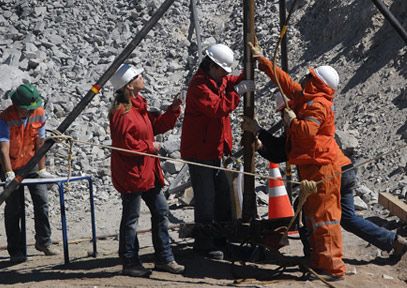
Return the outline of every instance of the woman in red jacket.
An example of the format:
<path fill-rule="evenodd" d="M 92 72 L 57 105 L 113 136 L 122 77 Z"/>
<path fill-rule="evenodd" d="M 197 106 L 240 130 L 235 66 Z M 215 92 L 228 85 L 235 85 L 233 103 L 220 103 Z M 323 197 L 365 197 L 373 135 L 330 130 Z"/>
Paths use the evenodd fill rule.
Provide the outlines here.
<path fill-rule="evenodd" d="M 139 245 L 136 231 L 140 210 L 140 199 L 144 200 L 152 215 L 152 235 L 155 252 L 155 269 L 177 274 L 184 272 L 184 267 L 176 263 L 172 252 L 168 230 L 168 205 L 161 189 L 164 184 L 164 179 L 158 158 L 145 156 L 113 150 L 111 156 L 111 170 L 113 186 L 121 193 L 123 207 L 119 241 L 119 255 L 123 262 L 123 274 L 136 277 L 147 277 L 151 274 L 150 270 L 143 268 L 138 255 Z M 144 89 L 144 81 L 142 75 L 143 69 L 124 63 L 115 73 L 110 80 L 116 92 L 113 106 L 109 114 L 110 127 L 113 146 L 130 150 L 152 154 L 156 154 L 160 148 L 159 143 L 154 141 L 154 135 L 163 133 L 173 128 L 177 119 L 181 112 L 179 99 L 174 101 L 163 115 L 148 113 L 146 100 L 138 93 Z"/>
<path fill-rule="evenodd" d="M 186 99 L 186 107 L 182 130 L 181 143 L 181 157 L 184 159 L 214 166 L 220 166 L 222 156 L 230 154 L 232 149 L 232 134 L 229 114 L 236 109 L 240 101 L 240 94 L 254 90 L 253 81 L 242 80 L 243 76 L 229 76 L 234 59 L 233 50 L 222 44 L 214 44 L 206 50 L 206 56 L 203 60 L 198 70 L 190 82 Z M 194 217 L 196 223 L 208 224 L 214 221 L 227 221 L 231 219 L 229 188 L 228 182 L 224 171 L 207 168 L 189 164 L 189 168 L 195 201 Z M 223 259 L 223 252 L 215 244 L 213 238 L 201 235 L 195 238 L 194 249 L 199 254 L 215 259 Z"/>

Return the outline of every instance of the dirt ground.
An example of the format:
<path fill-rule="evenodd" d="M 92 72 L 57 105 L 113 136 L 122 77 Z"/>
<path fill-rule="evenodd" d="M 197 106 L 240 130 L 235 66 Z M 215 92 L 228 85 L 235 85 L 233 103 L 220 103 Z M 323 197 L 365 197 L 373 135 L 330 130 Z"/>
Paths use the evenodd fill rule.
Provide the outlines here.
<path fill-rule="evenodd" d="M 239 261 L 232 264 L 231 259 L 220 261 L 209 260 L 192 253 L 192 239 L 179 239 L 177 230 L 173 229 L 170 233 L 173 240 L 173 249 L 178 262 L 186 265 L 186 271 L 184 275 L 173 275 L 168 273 L 154 271 L 149 279 L 139 278 L 133 278 L 121 275 L 121 266 L 117 256 L 118 242 L 115 236 L 97 240 L 97 247 L 98 253 L 97 258 L 90 257 L 93 245 L 88 241 L 69 244 L 70 264 L 65 265 L 61 245 L 55 246 L 61 251 L 61 255 L 55 256 L 44 256 L 30 245 L 28 249 L 29 258 L 27 262 L 15 265 L 10 264 L 7 252 L 4 248 L 0 250 L 0 286 L 25 287 L 175 287 L 220 287 L 224 286 L 241 287 L 327 287 L 320 281 L 305 281 L 301 279 L 302 274 L 296 264 L 302 254 L 302 246 L 300 240 L 290 240 L 290 245 L 280 250 L 281 255 L 267 251 L 265 259 L 257 262 L 246 262 L 244 267 Z M 348 274 L 346 280 L 334 283 L 335 287 L 407 287 L 406 283 L 402 279 L 406 280 L 407 257 L 403 257 L 400 262 L 389 261 L 387 253 L 382 252 L 351 234 L 344 232 L 344 260 L 347 266 Z M 153 268 L 154 264 L 150 231 L 140 234 L 141 253 L 143 261 L 146 267 Z M 287 265 L 286 269 L 280 274 L 276 269 L 283 264 Z M 149 223 L 149 216 L 147 212 L 141 216 L 145 219 L 141 223 Z M 182 213 L 188 214 L 192 209 L 188 209 Z"/>

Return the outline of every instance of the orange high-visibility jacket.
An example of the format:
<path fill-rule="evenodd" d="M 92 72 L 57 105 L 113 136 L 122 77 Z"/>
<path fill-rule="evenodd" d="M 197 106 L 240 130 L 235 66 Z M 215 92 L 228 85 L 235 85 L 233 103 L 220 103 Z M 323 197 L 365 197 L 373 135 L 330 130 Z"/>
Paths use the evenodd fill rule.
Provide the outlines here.
<path fill-rule="evenodd" d="M 288 157 L 290 163 L 298 165 L 313 164 L 322 165 L 335 162 L 337 155 L 337 145 L 334 139 L 335 129 L 334 123 L 333 100 L 335 91 L 328 86 L 316 76 L 313 69 L 308 69 L 313 76 L 311 81 L 307 81 L 307 84 L 303 89 L 299 83 L 294 81 L 288 74 L 278 67 L 276 67 L 276 75 L 274 71 L 273 63 L 265 57 L 259 57 L 259 69 L 265 72 L 271 78 L 274 83 L 278 80 L 285 95 L 291 99 L 290 106 L 296 114 L 297 118 L 292 121 L 288 136 Z"/>
<path fill-rule="evenodd" d="M 10 131 L 10 149 L 9 153 L 12 169 L 16 170 L 24 166 L 34 156 L 36 148 L 36 142 L 39 130 L 45 123 L 46 120 L 44 107 L 39 107 L 33 111 L 28 117 L 26 125 L 24 127 L 24 120 L 19 117 L 16 106 L 15 105 L 11 105 L 0 114 L 0 118 L 7 123 Z"/>

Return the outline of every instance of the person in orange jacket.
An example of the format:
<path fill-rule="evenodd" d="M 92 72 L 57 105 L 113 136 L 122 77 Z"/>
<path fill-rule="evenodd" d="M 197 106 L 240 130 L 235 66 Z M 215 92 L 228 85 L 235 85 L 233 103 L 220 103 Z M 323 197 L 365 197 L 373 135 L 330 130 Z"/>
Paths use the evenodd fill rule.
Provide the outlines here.
<path fill-rule="evenodd" d="M 169 208 L 165 197 L 161 189 L 164 184 L 164 178 L 159 159 L 154 157 L 139 155 L 123 151 L 113 150 L 111 156 L 111 171 L 113 185 L 121 195 L 123 205 L 119 239 L 119 256 L 122 261 L 123 267 L 122 274 L 134 277 L 149 277 L 152 271 L 143 267 L 139 257 L 139 244 L 136 230 L 140 213 L 140 206 L 141 198 L 145 202 L 151 213 L 153 246 L 155 251 L 155 269 L 181 275 L 184 271 L 184 266 L 180 265 L 175 261 L 171 246 L 170 237 L 168 231 L 168 222 Z M 109 116 L 112 146 L 129 150 L 152 154 L 157 154 L 160 149 L 160 144 L 154 140 L 154 136 L 165 132 L 173 128 L 181 112 L 181 103 L 180 99 L 175 99 L 164 114 L 150 113 L 147 108 L 147 103 L 140 93 L 144 88 L 143 69 L 129 64 L 122 64 L 110 80 L 115 90 L 115 98 Z"/>
<path fill-rule="evenodd" d="M 254 83 L 250 80 L 243 80 L 243 73 L 239 76 L 231 75 L 234 53 L 228 46 L 221 44 L 214 44 L 205 51 L 205 56 L 189 85 L 186 98 L 186 105 L 181 138 L 181 157 L 187 160 L 214 166 L 220 166 L 223 155 L 230 155 L 232 150 L 232 135 L 230 113 L 236 109 L 240 101 L 240 95 L 248 91 L 254 91 Z M 195 165 L 188 165 L 195 199 L 194 212 L 195 223 L 205 224 L 231 220 L 231 206 L 229 185 L 225 172 L 221 170 L 212 169 Z M 197 254 L 214 259 L 223 259 L 223 253 L 224 241 L 205 235 L 196 235 L 194 245 L 194 250 Z"/>
<path fill-rule="evenodd" d="M 33 84 L 28 83 L 20 85 L 9 94 L 12 101 L 12 105 L 5 109 L 0 115 L 0 160 L 4 174 L 5 184 L 8 185 L 15 177 L 15 171 L 25 166 L 34 155 L 37 150 L 43 145 L 45 137 L 45 126 L 46 116 L 42 98 L 36 87 Z M 27 259 L 24 240 L 21 236 L 21 231 L 20 222 L 22 215 L 24 191 L 24 186 L 20 186 L 6 200 L 4 218 L 7 237 L 7 249 L 10 255 L 10 261 L 15 263 L 19 262 L 23 262 Z M 51 234 L 51 229 L 48 216 L 49 207 L 48 204 L 48 192 L 46 184 L 30 184 L 28 187 L 33 201 L 35 229 L 35 248 L 47 255 L 57 255 L 59 252 L 52 247 Z M 38 171 L 32 171 L 26 178 L 53 178 L 55 176 L 48 172 L 45 167 L 45 156 L 38 162 Z"/>
<path fill-rule="evenodd" d="M 337 157 L 336 143 L 334 138 L 335 132 L 333 101 L 339 81 L 339 77 L 335 69 L 329 66 L 321 66 L 317 68 L 309 68 L 309 73 L 299 82 L 294 81 L 289 75 L 261 54 L 261 50 L 257 43 L 249 43 L 253 55 L 258 62 L 258 68 L 267 74 L 274 83 L 279 83 L 283 92 L 290 100 L 292 109 L 285 108 L 283 114 L 283 121 L 286 128 L 287 142 L 286 146 L 289 163 L 297 166 L 301 180 L 310 180 L 318 184 L 318 192 L 310 195 L 304 205 L 303 210 L 306 220 L 305 224 L 310 232 L 311 253 L 310 258 L 310 267 L 320 273 L 325 274 L 333 280 L 342 279 L 345 274 L 345 265 L 342 259 L 342 239 L 340 223 L 341 218 L 340 189 L 341 169 L 336 161 Z"/>
<path fill-rule="evenodd" d="M 356 214 L 354 202 L 354 191 L 357 184 L 356 167 L 354 167 L 351 159 L 350 151 L 345 152 L 338 146 L 338 155 L 337 162 L 342 171 L 341 180 L 341 224 L 342 228 L 384 251 L 391 252 L 390 258 L 393 260 L 400 260 L 403 255 L 407 252 L 407 240 L 395 232 L 379 226 L 372 222 Z M 256 150 L 262 157 L 274 163 L 287 162 L 285 147 L 285 134 L 277 137 L 263 128 L 259 126 L 257 120 L 245 117 L 241 124 L 243 131 L 248 131 L 256 135 Z M 303 244 L 303 249 L 305 257 L 309 257 L 310 253 L 310 247 L 308 239 L 309 234 L 305 225 L 299 228 L 300 237 Z M 277 93 L 276 96 L 277 111 L 281 111 L 285 106 L 281 93 Z M 298 206 L 298 201 L 294 201 L 294 206 Z"/>

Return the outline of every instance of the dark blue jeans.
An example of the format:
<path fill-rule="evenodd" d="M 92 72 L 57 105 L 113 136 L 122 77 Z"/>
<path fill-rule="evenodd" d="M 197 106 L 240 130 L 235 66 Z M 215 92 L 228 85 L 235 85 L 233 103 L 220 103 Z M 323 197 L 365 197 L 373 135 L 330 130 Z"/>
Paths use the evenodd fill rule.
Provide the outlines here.
<path fill-rule="evenodd" d="M 346 231 L 350 232 L 382 250 L 390 252 L 393 246 L 396 235 L 396 233 L 381 227 L 355 214 L 353 191 L 356 185 L 356 173 L 354 169 L 342 173 L 341 188 L 341 204 L 342 210 L 341 225 Z"/>
<path fill-rule="evenodd" d="M 4 219 L 5 221 L 5 227 L 7 238 L 7 249 L 11 257 L 22 253 L 25 251 L 25 243 L 21 236 L 21 231 L 22 209 L 24 193 L 24 186 L 21 186 L 16 190 L 6 199 Z M 47 186 L 44 184 L 37 184 L 35 185 L 27 185 L 31 195 L 33 204 L 34 212 L 35 236 L 36 244 L 47 247 L 47 246 L 51 245 L 51 230 L 48 215 L 49 208 L 48 205 L 48 195 Z M 30 176 L 27 178 L 36 178 Z"/>
<path fill-rule="evenodd" d="M 343 173 L 341 179 L 341 207 L 342 211 L 341 222 L 341 226 L 347 231 L 357 236 L 382 250 L 390 252 L 393 247 L 394 241 L 396 237 L 396 233 L 381 227 L 360 216 L 356 215 L 355 211 L 353 191 L 356 185 L 356 171 L 353 169 Z M 300 236 L 304 246 L 304 253 L 307 257 L 309 254 L 309 234 L 305 226 L 300 228 Z"/>
<path fill-rule="evenodd" d="M 121 224 L 120 224 L 119 247 L 119 255 L 122 259 L 124 264 L 140 264 L 139 255 L 139 244 L 137 234 L 137 226 L 140 214 L 140 209 L 141 199 L 143 199 L 149 209 L 151 214 L 152 232 L 152 239 L 155 252 L 155 262 L 158 264 L 162 264 L 170 262 L 174 260 L 174 258 L 170 244 L 170 239 L 168 231 L 168 219 L 169 209 L 166 199 L 159 186 L 157 187 L 145 192 L 127 193 L 122 193 L 122 207 L 123 205 Z"/>
<path fill-rule="evenodd" d="M 207 224 L 215 222 L 223 222 L 231 220 L 231 204 L 229 183 L 226 175 L 223 170 L 217 170 L 209 168 L 192 165 L 189 165 L 189 169 L 194 195 L 194 217 L 196 223 Z M 212 236 L 200 235 L 195 237 L 194 248 L 196 250 L 215 250 L 217 242 Z M 196 161 L 205 164 L 220 167 L 220 160 L 211 160 L 209 161 Z"/>

